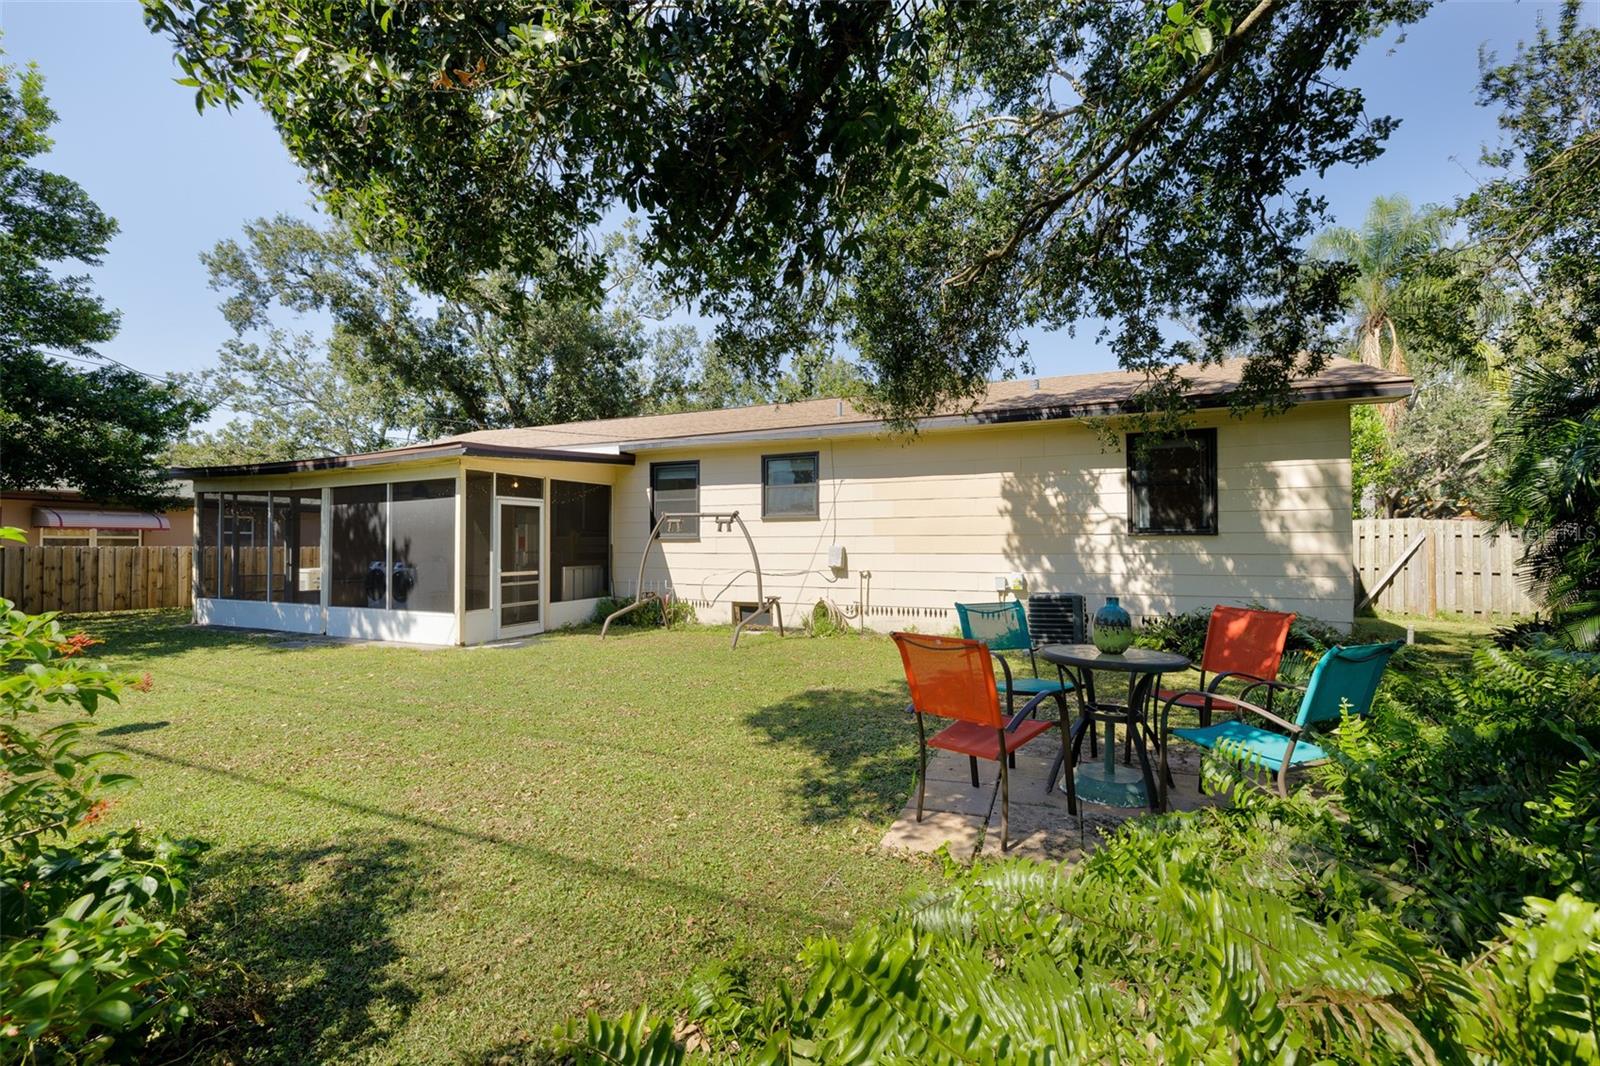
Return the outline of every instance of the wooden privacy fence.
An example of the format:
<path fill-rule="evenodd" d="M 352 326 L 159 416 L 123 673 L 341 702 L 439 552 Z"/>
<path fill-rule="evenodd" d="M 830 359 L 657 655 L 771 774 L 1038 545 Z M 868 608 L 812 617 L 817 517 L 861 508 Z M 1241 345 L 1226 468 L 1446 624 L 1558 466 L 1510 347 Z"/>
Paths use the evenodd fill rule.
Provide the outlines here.
<path fill-rule="evenodd" d="M 1382 611 L 1422 615 L 1453 613 L 1480 616 L 1504 616 L 1534 613 L 1537 607 L 1524 590 L 1515 568 L 1523 550 L 1520 539 L 1510 532 L 1491 536 L 1482 522 L 1456 519 L 1355 519 L 1353 547 L 1358 609 L 1370 603 Z"/>
<path fill-rule="evenodd" d="M 33 613 L 49 611 L 87 612 L 166 607 L 188 607 L 192 603 L 193 547 L 55 547 L 7 546 L 0 549 L 0 595 L 14 602 L 19 609 Z"/>

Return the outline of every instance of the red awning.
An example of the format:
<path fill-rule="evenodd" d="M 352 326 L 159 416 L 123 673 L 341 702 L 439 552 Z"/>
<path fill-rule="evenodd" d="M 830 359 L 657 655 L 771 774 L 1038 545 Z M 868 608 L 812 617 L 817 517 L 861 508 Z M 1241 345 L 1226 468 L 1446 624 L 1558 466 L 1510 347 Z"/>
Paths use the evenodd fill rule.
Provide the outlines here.
<path fill-rule="evenodd" d="M 80 510 L 54 507 L 36 506 L 33 510 L 33 526 L 41 528 L 88 528 L 114 530 L 167 530 L 171 528 L 169 520 L 163 515 L 141 512 L 119 511 Z"/>

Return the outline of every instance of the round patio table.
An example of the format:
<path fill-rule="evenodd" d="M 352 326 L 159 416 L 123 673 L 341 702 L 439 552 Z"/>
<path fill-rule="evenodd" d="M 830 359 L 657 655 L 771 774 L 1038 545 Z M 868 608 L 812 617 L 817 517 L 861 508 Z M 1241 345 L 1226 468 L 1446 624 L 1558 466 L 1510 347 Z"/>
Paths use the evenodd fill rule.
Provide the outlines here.
<path fill-rule="evenodd" d="M 1071 749 L 1075 787 L 1068 792 L 1070 813 L 1077 813 L 1077 796 L 1108 806 L 1157 808 L 1159 796 L 1144 738 L 1149 729 L 1145 715 L 1151 692 L 1162 674 L 1188 669 L 1191 661 L 1183 655 L 1134 647 L 1115 655 L 1103 652 L 1091 644 L 1059 644 L 1040 647 L 1038 656 L 1072 673 L 1080 711 L 1078 722 L 1073 726 Z M 1094 691 L 1095 672 L 1128 673 L 1128 703 L 1122 704 L 1098 700 Z M 1081 765 L 1078 755 L 1084 736 L 1097 722 L 1105 725 L 1103 758 L 1098 765 Z M 1139 770 L 1117 765 L 1116 725 L 1123 724 L 1139 757 Z M 1063 757 L 1058 754 L 1048 780 L 1053 787 L 1063 766 Z"/>

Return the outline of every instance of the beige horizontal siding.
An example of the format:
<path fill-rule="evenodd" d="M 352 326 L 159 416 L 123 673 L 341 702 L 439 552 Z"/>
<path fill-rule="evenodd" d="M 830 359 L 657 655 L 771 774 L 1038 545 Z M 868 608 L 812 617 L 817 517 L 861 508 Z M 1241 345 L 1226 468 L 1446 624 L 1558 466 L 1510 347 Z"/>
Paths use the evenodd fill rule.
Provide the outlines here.
<path fill-rule="evenodd" d="M 1119 595 L 1136 616 L 1202 607 L 1219 602 L 1258 602 L 1348 625 L 1352 612 L 1350 485 L 1347 407 L 1305 406 L 1278 417 L 1239 420 L 1215 413 L 1202 423 L 1218 427 L 1219 535 L 1212 537 L 1129 536 L 1124 453 L 1079 423 L 1045 423 L 928 433 L 910 442 L 886 437 L 642 451 L 636 466 L 619 472 L 614 505 L 615 572 L 620 591 L 630 592 L 649 525 L 650 462 L 696 458 L 701 464 L 701 509 L 740 511 L 758 547 L 769 593 L 782 596 L 790 619 L 824 597 L 851 611 L 859 608 L 863 571 L 870 572 L 868 624 L 876 628 L 953 629 L 956 600 L 993 600 L 995 578 L 1021 572 L 1030 591 L 1082 591 L 1097 608 L 1107 594 Z M 645 586 L 696 601 L 707 621 L 726 621 L 733 602 L 755 598 L 748 552 L 738 532 L 718 534 L 705 522 L 699 542 L 668 542 L 650 558 Z M 761 455 L 818 450 L 822 477 L 817 520 L 761 520 Z M 827 567 L 828 547 L 843 544 L 849 568 L 839 576 Z"/>

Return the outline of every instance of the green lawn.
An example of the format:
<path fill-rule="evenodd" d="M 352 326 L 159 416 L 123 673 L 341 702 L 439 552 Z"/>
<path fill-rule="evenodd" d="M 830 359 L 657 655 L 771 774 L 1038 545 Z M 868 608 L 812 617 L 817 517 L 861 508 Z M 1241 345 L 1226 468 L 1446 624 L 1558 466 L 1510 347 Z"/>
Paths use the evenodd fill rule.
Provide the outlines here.
<path fill-rule="evenodd" d="M 1449 669 L 1463 669 L 1469 664 L 1473 651 L 1484 646 L 1496 625 L 1509 624 L 1509 618 L 1491 623 L 1464 616 L 1451 616 L 1436 618 L 1389 615 L 1380 617 L 1361 617 L 1356 620 L 1355 633 L 1358 639 L 1373 641 L 1388 641 L 1406 638 L 1408 626 L 1412 629 L 1415 646 L 1426 662 L 1435 667 Z"/>
<path fill-rule="evenodd" d="M 433 650 L 312 642 L 286 635 L 195 629 L 177 612 L 81 618 L 111 662 L 154 675 L 155 689 L 101 712 L 98 737 L 130 755 L 142 785 L 118 800 L 111 815 L 213 843 L 188 923 L 221 991 L 207 1002 L 208 1042 L 189 1062 L 515 1062 L 560 1022 L 590 1006 L 614 1012 L 646 1000 L 666 1006 L 693 968 L 714 957 L 741 955 L 766 976 L 781 975 L 808 934 L 844 930 L 931 876 L 925 862 L 882 855 L 875 845 L 912 786 L 915 746 L 897 655 L 887 639 L 748 637 L 732 652 L 724 630 L 627 631 L 603 644 L 593 632 L 551 634 L 513 647 Z M 1427 663 L 1458 661 L 1488 630 L 1481 623 L 1414 621 Z M 1357 639 L 1403 637 L 1406 620 L 1361 621 Z"/>
<path fill-rule="evenodd" d="M 210 1005 L 221 1029 L 198 1058 L 224 1061 L 467 1062 L 508 1060 L 580 1010 L 666 1002 L 702 961 L 734 952 L 777 974 L 810 934 L 843 930 L 928 876 L 927 865 L 878 853 L 876 842 L 912 787 L 915 744 L 893 646 L 885 639 L 748 637 L 731 653 L 726 630 L 636 631 L 602 642 L 591 633 L 549 635 L 516 647 L 436 650 L 350 645 L 300 646 L 289 636 L 196 629 L 172 612 L 84 619 L 109 661 L 154 675 L 155 688 L 101 712 L 99 739 L 130 755 L 141 786 L 118 800 L 112 816 L 212 842 L 189 925 L 229 994 Z"/>

